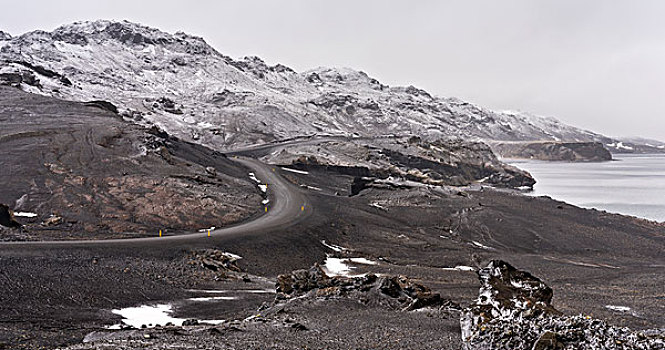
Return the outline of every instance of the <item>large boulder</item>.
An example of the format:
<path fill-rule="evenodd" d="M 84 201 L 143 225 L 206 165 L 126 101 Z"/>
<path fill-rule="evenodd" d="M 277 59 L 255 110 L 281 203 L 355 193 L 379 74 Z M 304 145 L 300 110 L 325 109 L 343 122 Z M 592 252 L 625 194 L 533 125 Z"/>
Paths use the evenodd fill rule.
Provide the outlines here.
<path fill-rule="evenodd" d="M 0 225 L 11 228 L 20 228 L 22 225 L 15 221 L 12 213 L 7 205 L 3 204 L 0 203 Z"/>
<path fill-rule="evenodd" d="M 452 301 L 445 299 L 427 287 L 404 276 L 383 276 L 379 277 L 373 274 L 369 274 L 358 277 L 329 277 L 317 263 L 316 264 L 307 270 L 296 270 L 289 274 L 284 274 L 279 276 L 276 283 L 277 296 L 275 301 L 280 302 L 289 300 L 298 297 L 322 298 L 341 297 L 357 299 L 365 304 L 382 305 L 387 307 L 409 311 L 429 307 L 439 308 L 444 307 L 456 308 L 457 307 Z"/>
<path fill-rule="evenodd" d="M 550 305 L 553 294 L 552 289 L 539 279 L 527 272 L 516 269 L 508 263 L 500 260 L 493 260 L 486 267 L 479 270 L 478 274 L 481 284 L 478 298 L 475 303 L 463 311 L 461 318 L 462 337 L 464 341 L 473 338 L 475 332 L 483 327 L 483 325 L 493 319 L 510 320 L 518 318 L 534 318 L 552 315 L 561 314 Z"/>
<path fill-rule="evenodd" d="M 665 349 L 665 334 L 664 330 L 634 331 L 627 328 L 614 327 L 600 320 L 585 316 L 564 316 L 550 304 L 553 296 L 552 289 L 540 280 L 527 272 L 518 270 L 504 261 L 494 260 L 478 272 L 481 284 L 478 298 L 475 303 L 462 311 L 461 320 L 462 338 L 466 350 L 489 350 L 504 349 L 516 350 L 603 349 Z"/>

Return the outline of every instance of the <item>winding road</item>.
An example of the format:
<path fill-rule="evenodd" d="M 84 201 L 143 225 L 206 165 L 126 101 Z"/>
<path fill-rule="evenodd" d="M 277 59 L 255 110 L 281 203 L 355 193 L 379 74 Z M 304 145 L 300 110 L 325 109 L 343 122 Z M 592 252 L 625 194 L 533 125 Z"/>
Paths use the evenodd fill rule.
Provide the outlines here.
<path fill-rule="evenodd" d="M 268 197 L 270 201 L 268 212 L 253 220 L 244 222 L 231 226 L 210 231 L 211 238 L 249 233 L 277 228 L 287 227 L 303 220 L 312 212 L 305 196 L 298 190 L 296 186 L 288 182 L 277 173 L 274 166 L 269 166 L 251 158 L 239 157 L 233 160 L 252 169 L 261 183 L 268 184 Z M 133 245 L 147 243 L 152 245 L 161 244 L 170 244 L 178 242 L 184 242 L 207 239 L 208 231 L 187 234 L 156 237 L 128 238 L 96 240 L 24 241 L 8 242 L 0 242 L 0 248 L 23 247 L 86 246 Z"/>

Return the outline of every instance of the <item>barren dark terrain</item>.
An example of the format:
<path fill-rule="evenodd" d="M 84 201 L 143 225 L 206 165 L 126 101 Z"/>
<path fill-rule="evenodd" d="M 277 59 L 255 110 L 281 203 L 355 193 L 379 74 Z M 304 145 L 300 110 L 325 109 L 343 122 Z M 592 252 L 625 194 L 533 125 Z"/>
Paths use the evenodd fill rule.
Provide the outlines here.
<path fill-rule="evenodd" d="M 248 233 L 165 241 L 150 240 L 115 243 L 0 244 L 0 349 L 72 348 L 77 349 L 132 349 L 136 348 L 285 349 L 321 348 L 334 349 L 461 349 L 459 310 L 438 308 L 409 311 L 346 297 L 328 296 L 294 299 L 275 310 L 275 293 L 243 293 L 247 290 L 274 290 L 278 275 L 324 263 L 327 257 L 363 257 L 377 265 L 355 265 L 354 273 L 407 276 L 463 308 L 476 301 L 480 284 L 475 271 L 453 268 L 464 265 L 476 269 L 493 259 L 502 259 L 539 277 L 554 290 L 553 306 L 567 315 L 583 314 L 635 329 L 661 328 L 665 322 L 664 268 L 665 225 L 634 218 L 579 208 L 544 197 L 528 197 L 512 191 L 474 185 L 463 187 L 432 186 L 407 181 L 399 186 L 371 183 L 350 197 L 356 178 L 325 168 L 298 174 L 275 166 L 275 175 L 287 180 L 288 191 L 307 200 L 301 219 Z M 134 144 L 154 135 L 99 108 L 54 100 L 1 88 L 3 169 L 13 169 L 3 179 L 0 201 L 11 206 L 27 192 L 29 199 L 20 210 L 37 212 L 41 221 L 56 212 L 65 223 L 50 227 L 25 221 L 26 231 L 3 229 L 4 240 L 126 237 L 131 232 L 152 232 L 162 226 L 185 232 L 240 220 L 253 214 L 261 198 L 255 186 L 246 180 L 248 168 L 221 154 L 162 135 L 157 138 L 168 145 L 134 162 Z M 173 303 L 176 318 L 225 321 L 219 324 L 114 330 L 104 328 L 121 321 L 112 309 L 158 303 Z M 197 257 L 209 248 L 242 256 L 231 269 L 215 268 Z M 187 299 L 202 296 L 200 290 L 225 290 L 237 299 L 195 302 Z M 171 206 L 152 207 L 146 204 L 161 193 Z M 188 202 L 202 193 L 209 195 L 211 207 Z M 631 312 L 610 310 L 607 305 L 630 307 Z M 137 213 L 133 221 L 123 214 Z M 271 201 L 285 200 L 268 194 Z"/>

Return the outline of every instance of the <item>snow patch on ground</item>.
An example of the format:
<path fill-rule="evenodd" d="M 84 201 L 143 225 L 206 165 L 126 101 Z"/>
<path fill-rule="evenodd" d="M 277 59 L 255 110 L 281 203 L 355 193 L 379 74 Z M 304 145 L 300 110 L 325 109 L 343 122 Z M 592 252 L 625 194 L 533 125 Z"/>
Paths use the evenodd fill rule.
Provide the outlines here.
<path fill-rule="evenodd" d="M 232 253 L 226 252 L 222 253 L 229 258 L 230 258 L 238 260 L 243 258 L 242 257 L 238 255 Z"/>
<path fill-rule="evenodd" d="M 140 328 L 144 325 L 149 328 L 155 327 L 157 325 L 164 325 L 169 322 L 180 326 L 185 319 L 176 318 L 169 316 L 173 311 L 172 305 L 168 304 L 160 304 L 156 305 L 145 305 L 137 307 L 132 307 L 121 309 L 115 309 L 111 312 L 123 317 L 123 323 L 136 328 Z M 118 327 L 118 325 L 114 325 L 113 327 Z M 116 330 L 120 328 L 112 328 Z"/>
<path fill-rule="evenodd" d="M 331 277 L 341 276 L 344 277 L 361 277 L 367 274 L 352 274 L 352 270 L 356 268 L 347 264 L 351 263 L 367 265 L 378 265 L 378 263 L 365 258 L 339 258 L 327 257 L 322 268 L 327 275 Z"/>
<path fill-rule="evenodd" d="M 373 202 L 369 204 L 369 206 L 374 207 L 381 210 L 386 211 L 388 211 L 389 210 L 385 207 L 376 202 Z"/>
<path fill-rule="evenodd" d="M 254 181 L 258 183 L 261 183 L 261 181 L 257 178 L 253 172 L 250 172 L 249 174 L 249 178 Z"/>
<path fill-rule="evenodd" d="M 199 323 L 202 323 L 216 325 L 226 322 L 226 320 L 200 320 Z"/>
<path fill-rule="evenodd" d="M 472 267 L 459 265 L 459 266 L 452 267 L 448 268 L 442 268 L 443 270 L 452 271 L 476 271 L 476 269 Z"/>
<path fill-rule="evenodd" d="M 29 212 L 15 212 L 12 214 L 16 217 L 22 217 L 33 218 L 38 216 L 38 214 Z"/>
<path fill-rule="evenodd" d="M 218 296 L 214 297 L 197 297 L 187 299 L 190 301 L 195 301 L 202 302 L 207 301 L 226 300 L 236 300 L 239 298 L 232 296 Z"/>
<path fill-rule="evenodd" d="M 471 241 L 471 243 L 475 246 L 480 248 L 489 250 L 493 250 L 494 249 L 490 247 L 482 244 L 476 241 Z"/>
<path fill-rule="evenodd" d="M 351 271 L 352 267 L 348 266 L 344 261 L 345 259 L 327 257 L 322 267 L 325 273 L 329 276 L 338 276 L 351 277 Z M 361 277 L 362 275 L 356 275 Z"/>
<path fill-rule="evenodd" d="M 267 193 L 267 184 L 262 184 L 261 182 L 252 171 L 249 174 L 249 178 L 257 183 L 257 185 L 259 188 L 263 193 Z M 266 204 L 268 203 L 263 203 Z"/>
<path fill-rule="evenodd" d="M 277 293 L 272 289 L 251 289 L 229 290 L 201 290 L 191 289 L 187 292 L 197 293 L 212 294 L 219 294 L 238 293 L 261 294 L 272 294 Z"/>
<path fill-rule="evenodd" d="M 372 265 L 378 265 L 378 262 L 377 262 L 364 258 L 360 257 L 362 258 L 352 258 L 346 259 L 352 262 L 357 264 Z"/>
<path fill-rule="evenodd" d="M 611 147 L 613 148 L 627 150 L 631 151 L 635 149 L 634 148 L 630 146 L 626 146 L 623 142 L 614 142 L 606 145 L 609 147 Z"/>
<path fill-rule="evenodd" d="M 622 306 L 610 305 L 606 305 L 605 307 L 610 310 L 614 311 L 623 312 L 627 312 L 631 311 L 631 309 L 630 307 Z"/>

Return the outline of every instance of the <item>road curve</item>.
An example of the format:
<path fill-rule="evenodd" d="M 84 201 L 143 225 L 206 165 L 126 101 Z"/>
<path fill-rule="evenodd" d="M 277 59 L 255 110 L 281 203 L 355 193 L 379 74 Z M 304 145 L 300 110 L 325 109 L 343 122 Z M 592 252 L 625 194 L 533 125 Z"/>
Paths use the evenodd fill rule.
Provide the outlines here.
<path fill-rule="evenodd" d="M 252 169 L 261 183 L 268 184 L 268 197 L 270 201 L 268 205 L 268 212 L 253 220 L 227 227 L 214 230 L 210 232 L 211 238 L 249 233 L 276 228 L 281 228 L 292 225 L 304 219 L 311 213 L 311 209 L 305 197 L 294 185 L 289 183 L 276 172 L 274 167 L 262 163 L 254 159 L 240 157 L 234 160 Z M 194 233 L 159 237 L 126 238 L 114 239 L 90 240 L 27 241 L 0 242 L 0 248 L 23 247 L 34 247 L 83 246 L 87 247 L 119 245 L 134 245 L 146 243 L 153 245 L 196 241 L 208 238 L 208 232 L 198 232 Z"/>

